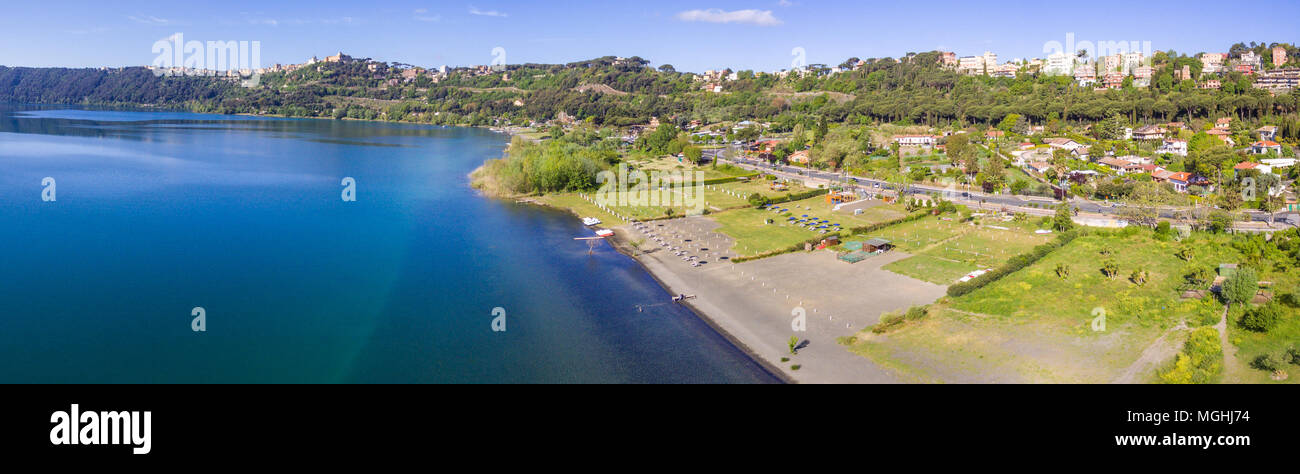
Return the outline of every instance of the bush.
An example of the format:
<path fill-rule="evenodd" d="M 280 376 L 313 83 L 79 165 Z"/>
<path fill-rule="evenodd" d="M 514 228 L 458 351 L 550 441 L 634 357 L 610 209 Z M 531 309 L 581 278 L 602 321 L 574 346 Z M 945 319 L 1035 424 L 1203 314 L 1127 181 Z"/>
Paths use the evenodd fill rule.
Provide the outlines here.
<path fill-rule="evenodd" d="M 1172 235 L 1171 227 L 1168 221 L 1160 221 L 1157 225 L 1155 229 L 1155 235 L 1158 240 L 1166 241 L 1170 239 Z"/>
<path fill-rule="evenodd" d="M 1160 372 L 1159 377 L 1162 382 L 1172 384 L 1201 384 L 1213 382 L 1222 369 L 1222 347 L 1217 330 L 1211 327 L 1205 327 L 1193 331 L 1172 366 Z"/>
<path fill-rule="evenodd" d="M 1295 365 L 1300 365 L 1300 348 L 1292 347 L 1287 350 L 1286 355 L 1286 359 L 1288 363 Z"/>
<path fill-rule="evenodd" d="M 895 313 L 891 313 L 882 317 L 879 323 L 872 327 L 872 332 L 876 334 L 882 334 L 900 326 L 905 322 L 904 316 Z"/>
<path fill-rule="evenodd" d="M 1271 354 L 1265 354 L 1257 357 L 1250 363 L 1253 368 L 1270 372 L 1275 372 L 1281 369 L 1283 365 L 1283 363 L 1280 358 Z"/>
<path fill-rule="evenodd" d="M 1281 318 L 1281 312 L 1275 303 L 1270 303 L 1260 307 L 1247 309 L 1245 313 L 1239 321 L 1239 326 L 1245 329 L 1256 332 L 1265 333 L 1269 331 L 1275 327 Z"/>

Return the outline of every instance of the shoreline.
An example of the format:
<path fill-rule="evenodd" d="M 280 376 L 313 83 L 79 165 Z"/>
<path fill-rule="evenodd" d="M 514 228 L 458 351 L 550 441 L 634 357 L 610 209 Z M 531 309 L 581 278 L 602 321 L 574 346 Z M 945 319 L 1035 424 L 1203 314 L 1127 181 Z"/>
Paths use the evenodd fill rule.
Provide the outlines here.
<path fill-rule="evenodd" d="M 696 305 L 686 301 L 679 304 L 687 309 L 720 336 L 769 374 L 786 384 L 797 384 L 802 382 L 766 359 L 737 336 L 723 328 L 715 318 Z M 628 231 L 620 228 L 609 228 L 615 231 L 615 236 L 604 238 L 614 250 L 636 262 L 658 285 L 669 296 L 675 295 L 670 285 L 664 280 L 664 276 L 653 268 L 642 258 L 636 255 L 623 234 Z M 512 201 L 518 204 L 526 204 L 561 211 L 576 217 L 581 218 L 573 209 L 550 205 L 532 196 L 509 197 L 505 196 L 494 196 L 479 189 L 486 198 Z"/>
<path fill-rule="evenodd" d="M 718 322 L 705 311 L 687 300 L 678 304 L 685 307 L 698 318 L 770 374 L 788 384 L 797 384 L 801 381 L 772 364 L 764 358 L 756 351 L 729 331 L 725 330 Z M 613 237 L 605 238 L 615 250 L 633 260 L 653 278 L 666 293 L 673 296 L 673 291 L 669 284 L 645 261 L 633 253 L 634 250 L 630 248 L 620 232 L 627 232 L 618 228 Z"/>

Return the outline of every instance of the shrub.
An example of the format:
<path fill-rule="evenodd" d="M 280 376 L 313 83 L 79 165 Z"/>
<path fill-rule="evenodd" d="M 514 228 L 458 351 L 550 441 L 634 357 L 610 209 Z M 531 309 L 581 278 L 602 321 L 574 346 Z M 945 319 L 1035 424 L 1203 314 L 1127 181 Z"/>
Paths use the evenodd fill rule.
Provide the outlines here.
<path fill-rule="evenodd" d="M 1119 273 L 1119 268 L 1117 263 L 1113 260 L 1107 259 L 1109 260 L 1104 261 L 1102 266 L 1101 271 L 1106 277 L 1113 280 Z"/>
<path fill-rule="evenodd" d="M 1257 357 L 1250 363 L 1253 368 L 1270 372 L 1275 372 L 1281 369 L 1283 365 L 1282 359 L 1272 354 L 1264 354 Z"/>
<path fill-rule="evenodd" d="M 1168 240 L 1172 236 L 1171 227 L 1168 221 L 1162 221 L 1157 224 L 1155 230 L 1155 234 L 1158 240 Z"/>
<path fill-rule="evenodd" d="M 875 334 L 882 334 L 900 326 L 906 321 L 902 315 L 891 313 L 882 317 L 879 323 L 872 327 L 872 332 Z"/>
<path fill-rule="evenodd" d="M 1172 366 L 1160 372 L 1159 377 L 1162 382 L 1172 384 L 1201 384 L 1213 382 L 1222 369 L 1222 347 L 1217 330 L 1211 327 L 1205 327 L 1193 331 Z"/>
<path fill-rule="evenodd" d="M 1239 321 L 1239 326 L 1245 329 L 1256 332 L 1265 333 L 1269 331 L 1275 327 L 1281 318 L 1281 312 L 1275 303 L 1270 303 L 1260 307 L 1247 309 L 1245 313 Z"/>
<path fill-rule="evenodd" d="M 1130 281 L 1139 286 L 1144 286 L 1149 279 L 1149 272 L 1140 266 L 1139 268 L 1135 269 L 1130 276 Z"/>

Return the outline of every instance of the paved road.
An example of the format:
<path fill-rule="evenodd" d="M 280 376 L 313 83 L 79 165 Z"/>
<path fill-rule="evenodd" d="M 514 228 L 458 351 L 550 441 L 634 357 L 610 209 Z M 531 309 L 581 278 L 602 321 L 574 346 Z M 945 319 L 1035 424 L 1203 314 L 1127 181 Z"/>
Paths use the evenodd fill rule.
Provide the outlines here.
<path fill-rule="evenodd" d="M 742 167 L 772 173 L 788 178 L 807 180 L 812 179 L 848 186 L 865 192 L 878 192 L 884 189 L 895 191 L 895 185 L 882 180 L 812 169 L 770 163 L 760 160 L 730 156 L 730 149 L 709 149 L 704 152 L 705 157 L 732 163 Z M 979 191 L 916 184 L 908 186 L 906 193 L 927 196 L 937 193 L 947 200 L 976 205 L 983 208 L 1010 207 L 1023 208 L 1030 204 L 1056 206 L 1060 201 L 1045 197 L 983 193 Z M 1114 216 L 1124 204 L 1103 203 L 1075 197 L 1069 204 L 1079 212 Z M 1167 207 L 1157 209 L 1160 218 L 1177 219 L 1183 208 Z M 1267 224 L 1269 217 L 1268 213 L 1247 210 L 1246 214 L 1252 222 Z M 1279 224 L 1286 224 L 1288 218 L 1300 220 L 1300 216 L 1295 213 L 1277 213 L 1274 220 Z M 1041 209 L 1025 208 L 1020 210 L 1032 213 Z"/>

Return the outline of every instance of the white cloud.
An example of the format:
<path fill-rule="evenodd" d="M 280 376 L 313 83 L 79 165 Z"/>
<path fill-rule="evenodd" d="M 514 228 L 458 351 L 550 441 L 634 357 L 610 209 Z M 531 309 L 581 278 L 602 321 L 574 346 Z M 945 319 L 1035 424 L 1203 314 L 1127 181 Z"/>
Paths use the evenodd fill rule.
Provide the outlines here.
<path fill-rule="evenodd" d="M 788 0 L 779 0 L 778 5 L 782 7 L 789 7 L 795 5 L 792 1 Z"/>
<path fill-rule="evenodd" d="M 167 25 L 173 22 L 170 20 L 149 15 L 139 16 L 129 15 L 127 18 L 137 23 L 153 25 Z"/>
<path fill-rule="evenodd" d="M 508 15 L 504 13 L 495 10 L 491 10 L 487 11 L 480 10 L 476 7 L 471 5 L 469 8 L 469 13 L 473 15 L 483 16 L 498 17 L 507 17 Z"/>
<path fill-rule="evenodd" d="M 775 17 L 770 10 L 757 10 L 751 9 L 731 11 L 726 11 L 719 9 L 709 9 L 705 10 L 689 10 L 677 14 L 676 18 L 682 21 L 697 22 L 750 24 L 761 26 L 774 26 L 781 25 L 782 21 Z"/>

